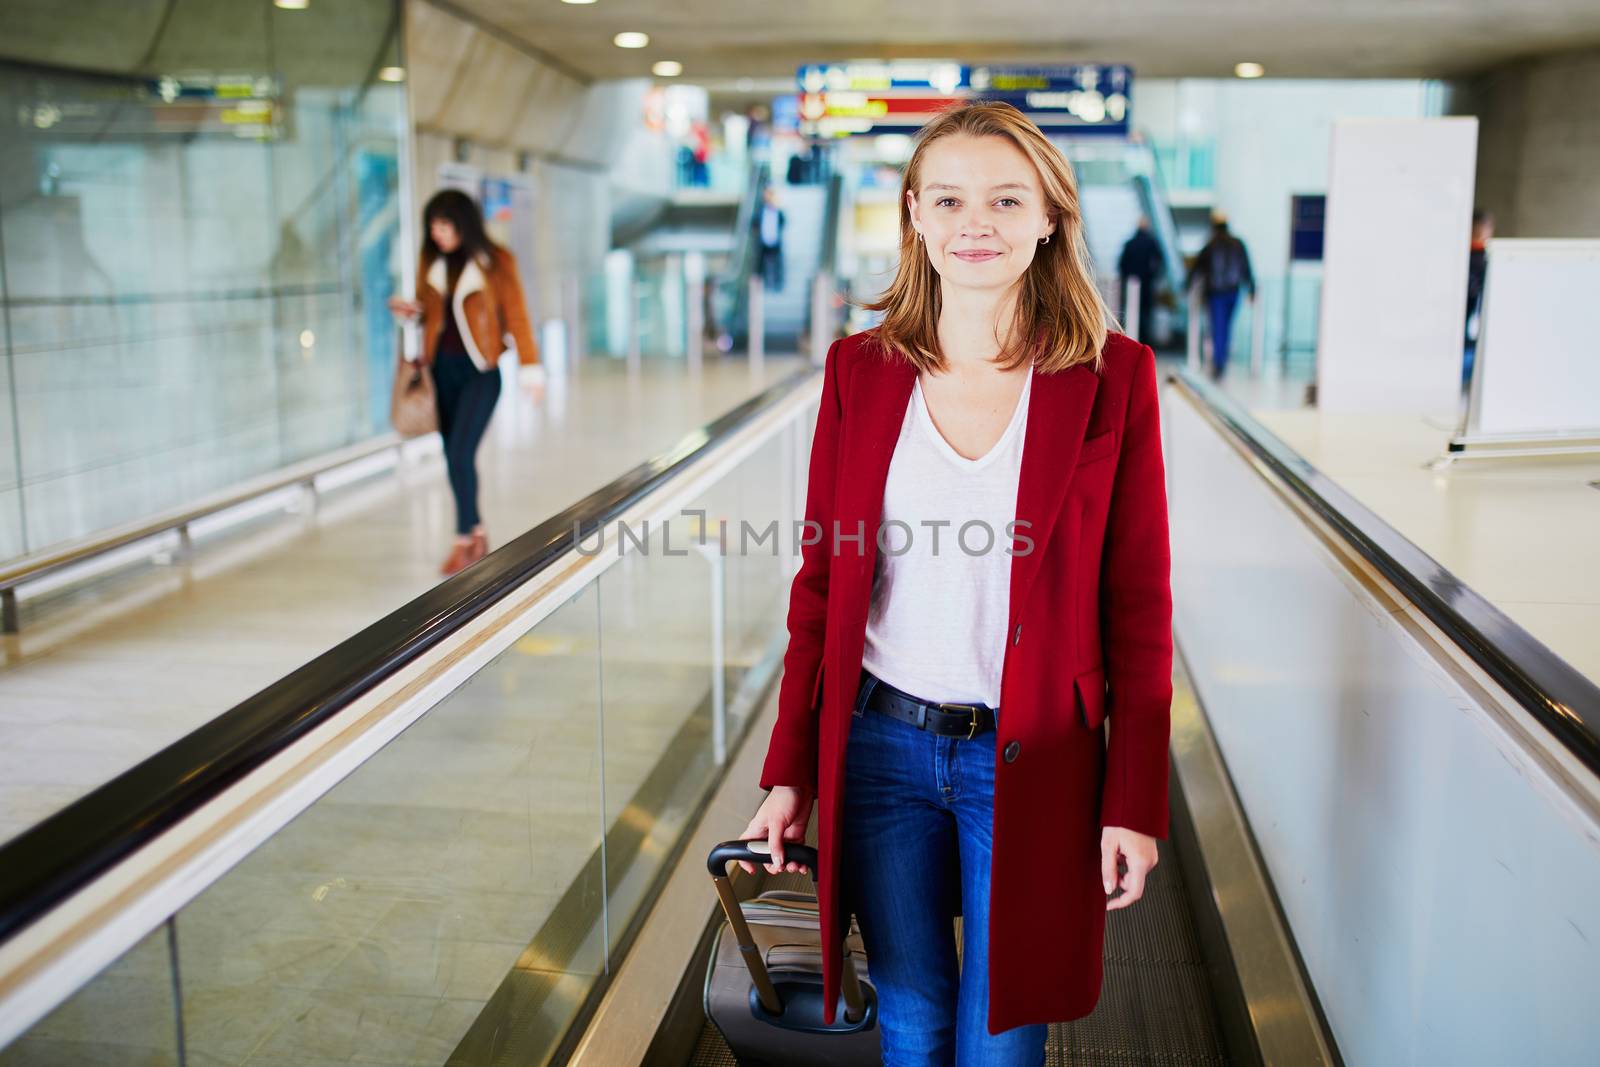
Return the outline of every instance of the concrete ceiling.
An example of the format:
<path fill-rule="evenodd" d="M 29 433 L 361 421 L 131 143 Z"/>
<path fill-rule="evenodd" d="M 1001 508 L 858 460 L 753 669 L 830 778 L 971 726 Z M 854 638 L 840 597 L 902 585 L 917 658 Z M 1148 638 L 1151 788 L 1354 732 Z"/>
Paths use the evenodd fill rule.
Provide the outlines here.
<path fill-rule="evenodd" d="M 351 85 L 371 76 L 378 65 L 398 61 L 398 21 L 392 0 L 313 0 L 307 10 L 286 11 L 260 0 L 0 0 L 0 58 L 43 66 L 107 74 L 154 75 L 200 72 L 249 74 L 276 71 L 291 85 Z"/>
<path fill-rule="evenodd" d="M 1600 4 L 1593 0 L 621 0 L 572 5 L 555 0 L 421 0 L 476 16 L 583 78 L 647 77 L 658 58 L 682 62 L 685 81 L 749 77 L 791 79 L 801 63 L 866 58 L 939 58 L 996 63 L 1126 62 L 1141 76 L 1231 77 L 1235 62 L 1261 62 L 1270 77 L 1448 77 L 1470 74 L 1520 58 L 1600 44 Z M 617 48 L 610 38 L 623 30 L 645 31 L 652 40 L 642 51 Z"/>

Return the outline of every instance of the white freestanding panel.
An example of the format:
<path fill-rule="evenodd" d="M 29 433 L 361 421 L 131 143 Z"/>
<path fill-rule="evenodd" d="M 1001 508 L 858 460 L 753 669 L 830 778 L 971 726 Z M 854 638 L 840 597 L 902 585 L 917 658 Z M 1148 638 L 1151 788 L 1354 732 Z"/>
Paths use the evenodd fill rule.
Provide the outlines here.
<path fill-rule="evenodd" d="M 1425 119 L 1351 119 L 1333 124 L 1317 368 L 1319 405 L 1327 411 L 1453 413 L 1459 398 L 1477 130 L 1475 117 Z"/>
<path fill-rule="evenodd" d="M 1594 331 L 1595 299 L 1600 293 L 1600 240 L 1494 240 L 1489 243 L 1487 277 L 1468 434 L 1487 436 L 1542 437 L 1555 441 L 1566 435 L 1600 436 L 1600 346 Z"/>

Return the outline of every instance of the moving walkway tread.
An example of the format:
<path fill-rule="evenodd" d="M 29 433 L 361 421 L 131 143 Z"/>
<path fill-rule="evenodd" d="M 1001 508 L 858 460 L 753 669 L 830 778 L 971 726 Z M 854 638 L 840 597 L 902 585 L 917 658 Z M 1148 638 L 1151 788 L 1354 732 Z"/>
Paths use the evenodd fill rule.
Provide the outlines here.
<path fill-rule="evenodd" d="M 1153 871 L 1143 899 L 1135 906 L 1108 914 L 1103 992 L 1096 1010 L 1087 1018 L 1051 1026 L 1046 1067 L 1224 1067 L 1233 1062 L 1226 1050 L 1216 997 L 1202 952 L 1177 853 L 1168 842 L 1161 842 L 1161 860 Z M 691 1067 L 734 1067 L 736 1061 L 714 1026 L 707 1021 L 690 1062 Z M 766 888 L 810 890 L 809 879 L 802 873 L 768 878 Z"/>

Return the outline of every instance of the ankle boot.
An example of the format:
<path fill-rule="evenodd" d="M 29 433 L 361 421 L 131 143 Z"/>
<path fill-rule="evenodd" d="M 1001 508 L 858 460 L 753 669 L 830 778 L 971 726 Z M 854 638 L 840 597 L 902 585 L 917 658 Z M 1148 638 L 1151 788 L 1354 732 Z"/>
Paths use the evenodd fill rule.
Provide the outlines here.
<path fill-rule="evenodd" d="M 475 561 L 474 550 L 476 542 L 472 540 L 462 541 L 458 540 L 453 546 L 450 554 L 441 567 L 440 573 L 445 576 L 454 575 Z"/>

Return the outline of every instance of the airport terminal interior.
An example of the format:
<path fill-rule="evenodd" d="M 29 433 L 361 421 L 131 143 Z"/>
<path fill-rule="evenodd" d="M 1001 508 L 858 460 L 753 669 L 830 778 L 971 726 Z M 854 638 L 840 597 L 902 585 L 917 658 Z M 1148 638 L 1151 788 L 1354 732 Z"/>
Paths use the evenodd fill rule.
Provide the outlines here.
<path fill-rule="evenodd" d="M 1090 1015 L 1047 1018 L 1051 1067 L 1594 1065 L 1600 1058 L 1600 8 L 1590 0 L 1441 0 L 1435 4 L 992 0 L 990 4 L 728 0 L 2 0 L 0 46 L 0 1067 L 798 1066 L 881 1062 L 878 987 L 859 923 L 823 944 L 818 855 L 793 842 L 810 869 L 770 872 L 743 832 L 769 795 L 761 780 L 782 692 L 829 737 L 861 723 L 820 674 L 783 681 L 799 626 L 849 654 L 848 609 L 805 615 L 806 524 L 833 506 L 817 492 L 886 466 L 856 423 L 835 440 L 835 359 L 886 318 L 882 298 L 918 244 L 901 185 L 926 125 L 977 100 L 1009 103 L 1071 167 L 1077 212 L 1058 232 L 1119 332 L 1153 353 L 1171 569 L 1170 824 L 1141 900 L 1106 913 L 1101 993 Z M 1117 748 L 1117 679 L 1017 722 L 1043 721 Z M 1037 482 L 1105 477 L 1117 515 L 1115 448 L 1022 465 Z M 1064 655 L 1082 634 L 1035 632 L 1008 631 L 1007 657 Z M 1051 535 L 1079 555 L 1089 496 L 1071 496 Z M 1050 757 L 1051 740 L 1022 736 L 1019 767 Z M 1019 751 L 994 713 L 1001 780 Z M 930 417 L 921 425 L 958 465 L 972 463 Z M 993 228 L 996 206 L 973 203 L 959 225 Z M 1064 976 L 1082 961 L 1051 957 L 1029 974 Z M 804 842 L 832 856 L 815 813 Z"/>

